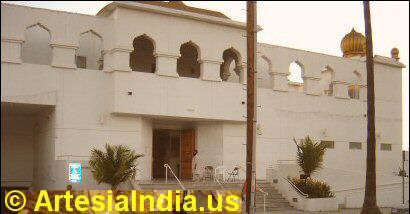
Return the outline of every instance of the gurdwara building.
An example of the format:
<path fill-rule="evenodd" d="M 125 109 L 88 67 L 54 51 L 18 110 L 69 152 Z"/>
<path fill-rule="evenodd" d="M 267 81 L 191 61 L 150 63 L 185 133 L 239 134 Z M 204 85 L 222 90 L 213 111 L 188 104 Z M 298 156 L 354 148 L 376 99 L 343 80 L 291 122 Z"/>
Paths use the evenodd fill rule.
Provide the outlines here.
<path fill-rule="evenodd" d="M 139 182 L 165 178 L 165 170 L 163 165 L 167 163 L 181 180 L 192 178 L 192 152 L 198 150 L 199 172 L 206 167 L 230 172 L 237 167 L 239 180 L 245 179 L 246 135 L 246 23 L 234 21 L 222 13 L 188 6 L 181 2 L 120 2 L 114 1 L 99 11 L 95 16 L 1 3 L 1 116 L 2 120 L 1 143 L 1 187 L 20 187 L 36 189 L 65 189 L 69 182 L 68 163 L 81 163 L 83 167 L 82 182 L 72 184 L 75 189 L 107 188 L 94 182 L 88 164 L 91 148 L 104 148 L 105 143 L 126 145 L 145 156 L 138 161 L 138 174 L 135 179 Z M 335 42 L 341 42 L 342 56 L 334 56 L 257 42 L 257 118 L 256 179 L 274 183 L 289 176 L 299 176 L 300 172 L 295 160 L 297 148 L 293 140 L 299 141 L 307 136 L 317 141 L 324 141 L 327 146 L 323 168 L 312 176 L 330 184 L 340 205 L 347 207 L 362 207 L 365 187 L 367 122 L 365 37 L 354 29 L 343 38 L 336 38 Z M 396 173 L 401 165 L 402 141 L 402 71 L 405 66 L 400 62 L 398 49 L 393 48 L 389 57 L 374 55 L 375 85 L 377 180 L 378 206 L 392 206 L 401 202 L 402 180 Z M 405 196 L 408 201 L 408 179 Z"/>

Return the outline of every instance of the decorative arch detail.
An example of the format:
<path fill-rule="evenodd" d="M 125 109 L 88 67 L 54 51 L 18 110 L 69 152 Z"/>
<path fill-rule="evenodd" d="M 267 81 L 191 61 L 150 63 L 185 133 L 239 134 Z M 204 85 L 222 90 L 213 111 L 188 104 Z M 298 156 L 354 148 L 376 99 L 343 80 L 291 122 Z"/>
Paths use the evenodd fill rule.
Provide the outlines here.
<path fill-rule="evenodd" d="M 22 45 L 22 58 L 23 62 L 27 63 L 38 64 L 51 65 L 52 51 L 50 43 L 52 36 L 50 29 L 44 25 L 38 22 L 38 23 L 27 26 L 25 29 L 24 35 L 25 41 Z"/>
<path fill-rule="evenodd" d="M 225 50 L 222 55 L 223 61 L 223 62 L 220 66 L 220 76 L 222 80 L 222 81 L 239 82 L 240 82 L 240 75 L 243 71 L 241 60 L 241 56 L 239 52 L 235 49 L 232 47 Z M 233 61 L 235 63 L 233 68 L 232 65 Z"/>
<path fill-rule="evenodd" d="M 182 77 L 199 78 L 201 73 L 200 69 L 200 65 L 199 61 L 200 57 L 200 48 L 198 45 L 191 41 L 184 43 L 180 46 L 180 56 L 177 60 L 177 71 L 179 76 Z"/>
<path fill-rule="evenodd" d="M 130 54 L 130 61 L 129 63 L 131 70 L 141 72 L 151 73 L 155 73 L 156 69 L 156 58 L 154 52 L 155 54 L 155 41 L 150 37 L 145 34 L 143 34 L 139 36 L 134 38 L 133 43 L 133 50 Z"/>

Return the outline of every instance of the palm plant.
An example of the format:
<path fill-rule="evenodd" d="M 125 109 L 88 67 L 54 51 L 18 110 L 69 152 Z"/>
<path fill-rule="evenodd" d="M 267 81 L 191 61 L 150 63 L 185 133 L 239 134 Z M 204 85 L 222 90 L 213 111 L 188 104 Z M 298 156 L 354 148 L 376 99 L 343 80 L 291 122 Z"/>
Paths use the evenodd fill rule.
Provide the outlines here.
<path fill-rule="evenodd" d="M 323 164 L 323 159 L 326 149 L 326 145 L 322 142 L 314 142 L 308 135 L 306 138 L 301 140 L 300 144 L 297 143 L 295 139 L 293 139 L 297 147 L 297 162 L 300 167 L 304 173 L 305 178 L 310 178 L 311 174 L 315 172 L 321 168 Z"/>
<path fill-rule="evenodd" d="M 144 156 L 142 154 L 138 154 L 133 150 L 123 145 L 109 145 L 108 142 L 105 146 L 105 152 L 101 150 L 94 148 L 91 151 L 91 157 L 89 163 L 94 179 L 99 183 L 106 183 L 110 185 L 112 190 L 116 190 L 119 184 L 128 180 L 134 178 L 137 170 L 137 159 Z"/>

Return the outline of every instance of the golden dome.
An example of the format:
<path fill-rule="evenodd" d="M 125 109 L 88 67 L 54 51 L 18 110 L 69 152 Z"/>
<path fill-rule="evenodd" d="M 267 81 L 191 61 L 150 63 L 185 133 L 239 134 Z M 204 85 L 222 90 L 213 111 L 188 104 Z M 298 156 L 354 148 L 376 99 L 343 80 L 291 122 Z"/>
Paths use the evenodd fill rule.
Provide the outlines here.
<path fill-rule="evenodd" d="M 366 38 L 360 33 L 356 32 L 353 27 L 351 32 L 345 35 L 341 42 L 341 49 L 343 53 L 343 57 L 347 57 L 348 58 L 356 56 L 361 56 L 361 57 L 366 55 Z"/>
<path fill-rule="evenodd" d="M 399 60 L 400 58 L 399 53 L 399 49 L 397 48 L 393 48 L 391 51 L 391 57 L 396 60 Z"/>

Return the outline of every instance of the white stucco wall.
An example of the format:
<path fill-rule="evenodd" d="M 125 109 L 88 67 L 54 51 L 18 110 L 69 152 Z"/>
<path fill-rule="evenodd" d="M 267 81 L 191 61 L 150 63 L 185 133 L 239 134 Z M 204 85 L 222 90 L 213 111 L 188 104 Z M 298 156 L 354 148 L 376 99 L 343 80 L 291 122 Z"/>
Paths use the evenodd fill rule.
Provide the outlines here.
<path fill-rule="evenodd" d="M 222 123 L 215 123 L 210 122 L 206 123 L 200 123 L 196 125 L 197 138 L 196 143 L 196 147 L 198 151 L 199 161 L 198 166 L 201 170 L 206 166 L 213 166 L 215 170 L 215 168 L 219 166 L 223 165 L 223 146 Z"/>
<path fill-rule="evenodd" d="M 41 104 L 55 106 L 51 122 L 40 122 L 46 129 L 38 134 L 39 150 L 44 151 L 35 162 L 35 169 L 47 168 L 47 172 L 37 176 L 36 186 L 61 189 L 67 184 L 63 166 L 71 159 L 87 162 L 91 147 L 103 148 L 106 142 L 127 145 L 146 156 L 139 161 L 141 172 L 137 178 L 142 180 L 151 179 L 152 157 L 152 130 L 161 119 L 175 121 L 189 121 L 197 131 L 197 147 L 205 164 L 224 165 L 229 168 L 239 165 L 245 170 L 246 131 L 246 95 L 245 86 L 238 82 L 220 82 L 219 68 L 224 50 L 233 47 L 240 53 L 244 64 L 246 45 L 243 28 L 167 15 L 122 8 L 116 9 L 107 18 L 2 4 L 2 61 L 1 66 L 2 102 Z M 358 151 L 349 150 L 349 142 L 366 142 L 366 78 L 365 63 L 363 59 L 349 59 L 266 44 L 258 44 L 258 98 L 258 122 L 260 129 L 257 136 L 256 159 L 257 179 L 266 179 L 266 167 L 275 165 L 278 160 L 295 159 L 295 146 L 291 139 L 300 139 L 308 135 L 319 140 L 335 140 L 335 148 L 326 152 L 325 167 L 317 176 L 329 182 L 334 189 L 340 191 L 338 198 L 352 207 L 360 206 L 363 191 L 366 147 Z M 392 185 L 398 180 L 390 173 L 396 170 L 401 159 L 402 125 L 401 64 L 388 58 L 376 56 L 375 61 L 377 156 L 378 185 Z M 39 23 L 48 28 L 51 35 L 52 60 L 50 65 L 29 64 L 22 60 L 21 49 L 26 27 Z M 104 70 L 76 69 L 74 62 L 75 53 L 79 46 L 79 34 L 92 30 L 102 37 L 102 47 L 104 54 Z M 157 59 L 157 73 L 132 72 L 129 67 L 129 55 L 134 37 L 145 34 L 155 41 L 155 55 Z M 176 66 L 180 45 L 189 41 L 194 42 L 200 49 L 201 76 L 197 79 L 178 77 Z M 296 61 L 303 67 L 304 90 L 293 90 L 287 79 L 290 63 Z M 333 70 L 334 96 L 323 95 L 322 71 L 327 66 Z M 348 99 L 347 86 L 356 81 L 355 71 L 361 75 L 361 91 L 359 100 Z M 389 199 L 381 197 L 380 202 L 387 207 L 400 198 Z M 392 143 L 392 151 L 380 151 L 380 143 Z M 92 180 L 75 188 L 93 186 Z M 242 171 L 240 177 L 245 178 Z"/>

